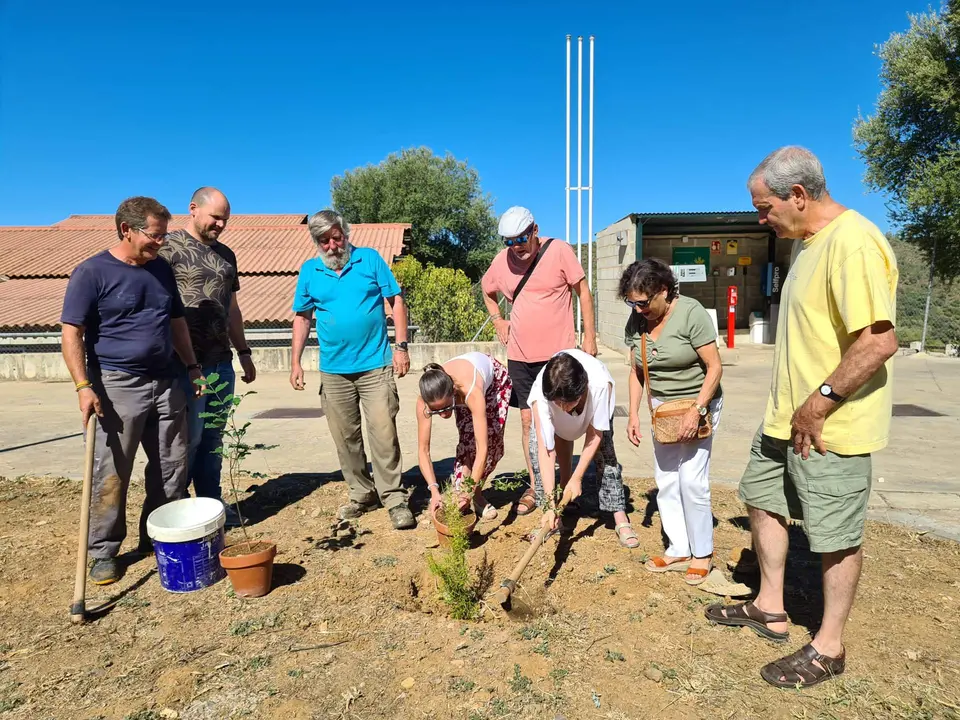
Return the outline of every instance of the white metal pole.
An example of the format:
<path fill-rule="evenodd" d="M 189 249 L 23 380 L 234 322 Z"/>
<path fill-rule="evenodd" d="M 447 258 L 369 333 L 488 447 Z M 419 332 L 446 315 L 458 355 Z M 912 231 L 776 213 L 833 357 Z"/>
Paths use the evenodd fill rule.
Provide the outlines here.
<path fill-rule="evenodd" d="M 593 162 L 594 118 L 594 37 L 591 34 L 589 51 L 590 59 L 589 108 L 588 165 L 588 184 L 589 188 L 588 205 L 588 272 L 587 276 L 588 284 L 592 292 L 593 258 L 593 246 L 594 242 L 593 231 L 593 199 L 594 195 Z"/>
<path fill-rule="evenodd" d="M 571 35 L 567 34 L 566 39 L 566 124 L 565 149 L 566 157 L 565 171 L 566 175 L 565 182 L 565 232 L 564 241 L 569 243 L 571 239 L 570 230 L 570 139 L 571 126 L 570 117 L 571 95 L 570 85 L 571 79 Z"/>
<path fill-rule="evenodd" d="M 582 48 L 582 36 L 578 36 L 578 91 L 577 98 L 578 102 L 577 125 L 578 140 L 577 161 L 578 165 L 577 180 L 577 252 L 578 262 L 582 262 L 582 142 L 582 74 L 583 57 Z M 578 339 L 582 330 L 582 310 L 578 298 L 576 328 Z"/>

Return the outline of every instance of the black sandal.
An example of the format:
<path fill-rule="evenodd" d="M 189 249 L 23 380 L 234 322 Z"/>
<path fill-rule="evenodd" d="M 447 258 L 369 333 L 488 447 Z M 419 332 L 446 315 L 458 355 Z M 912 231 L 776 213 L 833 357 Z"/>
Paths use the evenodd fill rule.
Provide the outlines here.
<path fill-rule="evenodd" d="M 729 606 L 714 604 L 707 607 L 704 614 L 707 620 L 712 623 L 728 626 L 743 626 L 748 627 L 762 637 L 778 642 L 783 642 L 789 639 L 789 632 L 780 632 L 774 631 L 767 627 L 767 623 L 778 622 L 787 622 L 787 613 L 766 613 L 755 606 L 752 601 Z"/>
<path fill-rule="evenodd" d="M 845 651 L 838 657 L 828 657 L 819 653 L 810 643 L 795 652 L 778 660 L 765 665 L 760 671 L 761 677 L 773 686 L 781 688 L 799 688 L 813 686 L 843 673 L 845 668 Z"/>

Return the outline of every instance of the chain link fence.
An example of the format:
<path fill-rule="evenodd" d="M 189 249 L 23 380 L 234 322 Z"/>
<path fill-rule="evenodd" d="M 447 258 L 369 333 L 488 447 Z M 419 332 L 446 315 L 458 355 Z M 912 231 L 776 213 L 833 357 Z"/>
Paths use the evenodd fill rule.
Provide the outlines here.
<path fill-rule="evenodd" d="M 941 281 L 934 281 L 932 287 L 922 289 L 902 288 L 898 291 L 897 308 L 897 334 L 901 347 L 909 348 L 919 351 L 943 353 L 949 356 L 957 357 L 960 346 L 960 285 Z"/>

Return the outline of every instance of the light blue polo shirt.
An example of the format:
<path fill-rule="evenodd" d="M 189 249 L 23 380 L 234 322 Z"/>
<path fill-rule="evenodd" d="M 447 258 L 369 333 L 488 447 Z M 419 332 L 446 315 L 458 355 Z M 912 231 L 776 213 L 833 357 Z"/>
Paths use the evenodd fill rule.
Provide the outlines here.
<path fill-rule="evenodd" d="M 392 361 L 384 309 L 384 299 L 399 295 L 401 291 L 390 269 L 377 251 L 367 248 L 353 247 L 350 259 L 339 275 L 325 266 L 320 258 L 308 259 L 300 268 L 293 306 L 294 313 L 314 309 L 320 352 L 319 368 L 324 372 L 335 374 L 359 373 L 388 366 Z"/>

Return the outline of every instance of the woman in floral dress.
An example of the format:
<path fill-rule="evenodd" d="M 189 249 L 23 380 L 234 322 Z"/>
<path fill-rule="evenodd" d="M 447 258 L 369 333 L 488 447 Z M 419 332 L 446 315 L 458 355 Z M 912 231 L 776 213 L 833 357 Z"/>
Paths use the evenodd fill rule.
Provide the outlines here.
<path fill-rule="evenodd" d="M 506 367 L 491 356 L 477 352 L 469 352 L 449 360 L 442 365 L 431 363 L 426 366 L 419 382 L 420 393 L 417 402 L 419 465 L 431 493 L 431 510 L 440 504 L 441 496 L 430 454 L 430 445 L 433 416 L 448 419 L 454 415 L 459 437 L 455 461 L 453 482 L 458 490 L 467 476 L 474 479 L 474 504 L 478 513 L 486 520 L 497 518 L 497 511 L 482 495 L 483 482 L 489 477 L 504 454 L 504 432 L 512 386 Z"/>

